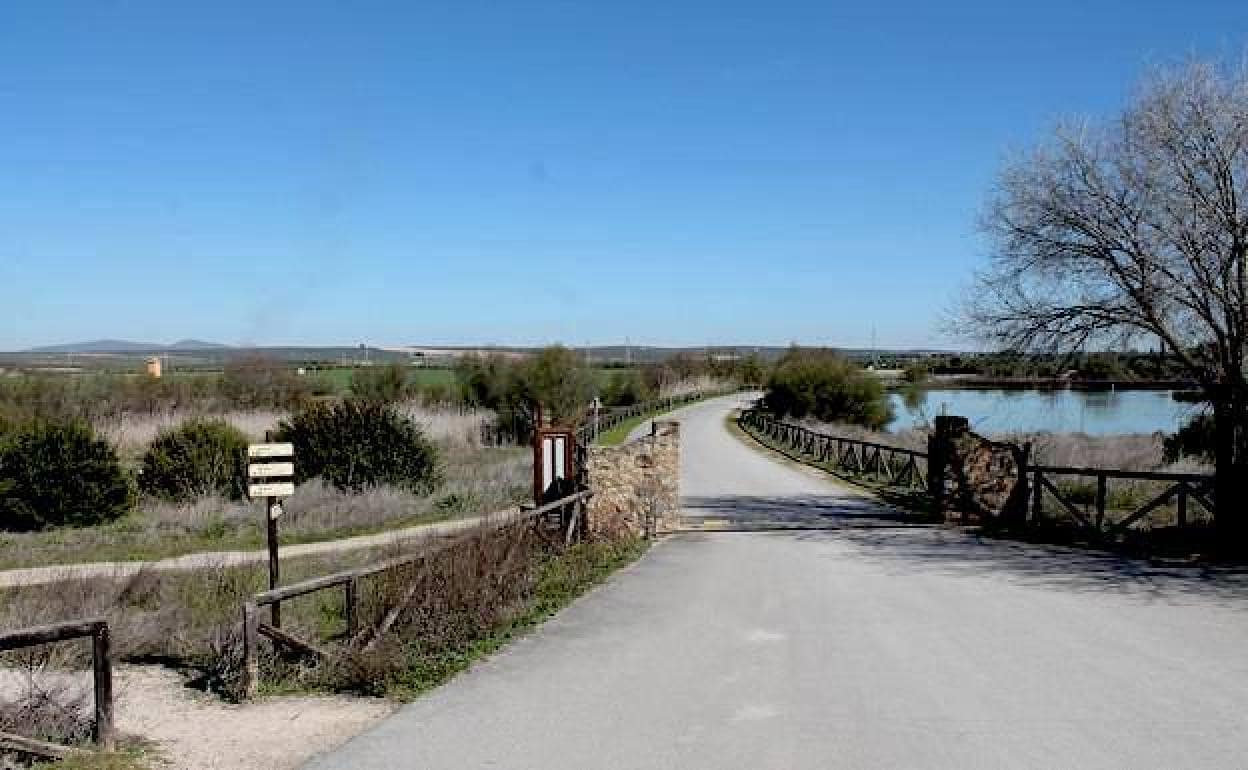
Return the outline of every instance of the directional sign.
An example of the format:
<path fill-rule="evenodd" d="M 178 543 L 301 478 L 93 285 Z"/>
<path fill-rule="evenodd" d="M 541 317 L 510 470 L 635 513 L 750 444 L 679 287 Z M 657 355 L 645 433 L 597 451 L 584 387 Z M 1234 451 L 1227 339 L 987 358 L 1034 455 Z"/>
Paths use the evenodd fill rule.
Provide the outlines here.
<path fill-rule="evenodd" d="M 294 486 L 293 482 L 273 482 L 271 483 L 250 484 L 248 488 L 248 493 L 251 498 L 270 497 L 284 497 L 294 495 Z"/>
<path fill-rule="evenodd" d="M 294 464 L 291 462 L 272 462 L 274 463 L 252 464 L 249 465 L 249 476 L 253 478 L 289 477 L 294 475 Z"/>
<path fill-rule="evenodd" d="M 249 445 L 248 450 L 249 457 L 269 458 L 274 457 L 292 457 L 294 453 L 293 443 L 264 443 Z"/>

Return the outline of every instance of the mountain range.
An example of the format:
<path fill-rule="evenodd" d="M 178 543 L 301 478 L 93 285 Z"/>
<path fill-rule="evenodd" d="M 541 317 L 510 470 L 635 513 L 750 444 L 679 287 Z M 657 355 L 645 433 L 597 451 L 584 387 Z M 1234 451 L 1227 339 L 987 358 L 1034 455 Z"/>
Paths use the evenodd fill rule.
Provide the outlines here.
<path fill-rule="evenodd" d="M 171 351 L 192 351 L 225 349 L 231 346 L 194 339 L 185 339 L 169 344 L 148 343 L 123 340 L 102 339 L 98 340 L 53 345 L 31 348 L 26 352 L 37 353 L 155 353 Z"/>

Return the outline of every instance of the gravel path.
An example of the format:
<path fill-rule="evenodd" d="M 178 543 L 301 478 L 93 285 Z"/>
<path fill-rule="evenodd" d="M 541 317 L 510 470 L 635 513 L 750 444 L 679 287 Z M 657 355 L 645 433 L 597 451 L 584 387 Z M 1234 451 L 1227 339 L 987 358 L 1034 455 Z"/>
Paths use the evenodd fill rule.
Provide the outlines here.
<path fill-rule="evenodd" d="M 123 733 L 138 735 L 156 744 L 158 757 L 177 770 L 274 770 L 297 767 L 313 755 L 335 747 L 394 711 L 394 705 L 386 700 L 333 696 L 272 696 L 246 705 L 233 705 L 185 687 L 177 673 L 156 666 L 121 666 L 117 671 L 118 682 L 117 727 Z"/>
<path fill-rule="evenodd" d="M 0 589 L 90 578 L 126 578 L 145 570 L 180 571 L 217 567 L 267 563 L 267 550 L 203 552 L 154 561 L 99 562 L 6 570 L 0 571 Z M 509 509 L 496 513 L 329 541 L 282 546 L 280 554 L 283 561 L 306 557 L 403 544 L 407 545 L 427 539 L 451 536 L 487 521 L 511 515 L 519 509 Z"/>
<path fill-rule="evenodd" d="M 1101 554 L 978 539 L 954 528 L 900 526 L 891 510 L 749 446 L 726 431 L 723 419 L 736 398 L 684 408 L 683 479 L 686 513 L 693 518 L 799 521 L 822 530 L 680 534 L 659 543 L 648 555 L 529 636 L 308 766 L 321 770 L 376 768 L 494 768 L 560 770 L 643 768 L 733 769 L 786 768 L 1240 768 L 1248 752 L 1243 714 L 1248 702 L 1248 577 L 1168 569 Z"/>

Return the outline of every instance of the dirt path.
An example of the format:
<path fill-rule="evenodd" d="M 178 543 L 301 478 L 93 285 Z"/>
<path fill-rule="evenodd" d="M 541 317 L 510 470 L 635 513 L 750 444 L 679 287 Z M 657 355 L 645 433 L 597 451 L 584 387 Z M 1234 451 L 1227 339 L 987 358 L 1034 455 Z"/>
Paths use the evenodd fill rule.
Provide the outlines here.
<path fill-rule="evenodd" d="M 227 704 L 214 697 L 186 688 L 179 674 L 156 666 L 119 666 L 116 672 L 118 680 L 117 727 L 122 733 L 140 736 L 156 745 L 156 763 L 179 770 L 273 770 L 296 767 L 314 755 L 340 745 L 350 737 L 393 712 L 395 705 L 387 700 L 341 696 L 286 696 L 266 698 L 246 705 Z"/>
<path fill-rule="evenodd" d="M 156 561 L 99 562 L 16 569 L 0 571 L 0 589 L 93 578 L 126 578 L 145 570 L 174 571 L 201 569 L 207 567 L 235 566 L 267 562 L 267 550 L 225 551 L 195 553 Z M 321 542 L 283 546 L 280 553 L 283 561 L 306 557 L 417 542 L 423 540 L 450 536 L 490 521 L 504 521 L 519 509 L 508 509 L 488 514 L 373 534 Z"/>

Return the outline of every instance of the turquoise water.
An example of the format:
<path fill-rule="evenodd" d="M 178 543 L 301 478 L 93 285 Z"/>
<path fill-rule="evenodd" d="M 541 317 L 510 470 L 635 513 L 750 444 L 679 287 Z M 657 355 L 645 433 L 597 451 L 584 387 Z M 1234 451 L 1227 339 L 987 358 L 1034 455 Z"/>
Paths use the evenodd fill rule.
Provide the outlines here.
<path fill-rule="evenodd" d="M 913 396 L 898 393 L 890 394 L 895 417 L 889 430 L 906 429 L 942 413 L 968 417 L 974 430 L 987 435 L 1017 432 L 1081 432 L 1093 435 L 1163 432 L 1172 433 L 1200 410 L 1200 405 L 1174 401 L 1171 391 L 975 390 L 933 390 L 922 391 Z"/>

